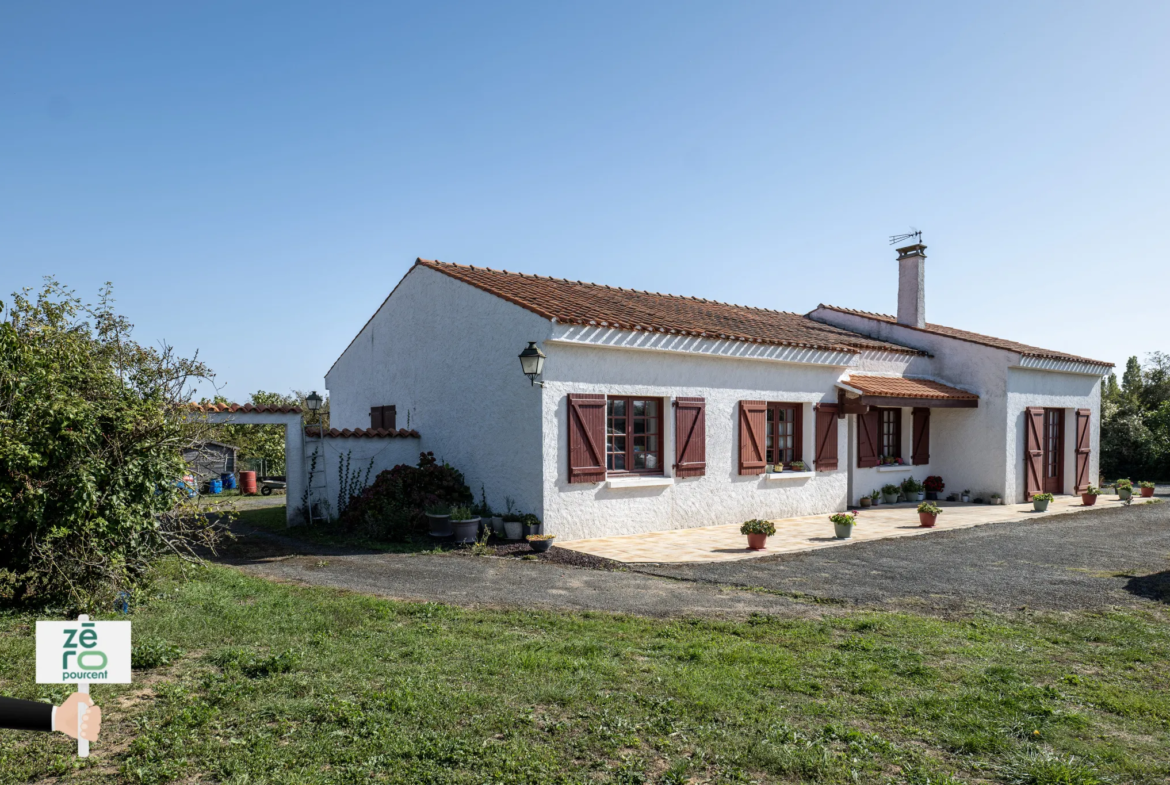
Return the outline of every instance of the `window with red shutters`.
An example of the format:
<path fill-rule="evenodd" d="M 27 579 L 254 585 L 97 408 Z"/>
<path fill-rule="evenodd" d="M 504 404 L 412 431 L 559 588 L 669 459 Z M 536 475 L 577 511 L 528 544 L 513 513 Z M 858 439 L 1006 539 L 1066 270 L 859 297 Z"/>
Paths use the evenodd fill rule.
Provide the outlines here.
<path fill-rule="evenodd" d="M 838 469 L 838 417 L 839 407 L 835 404 L 815 404 L 816 442 L 815 467 L 817 471 L 834 471 Z"/>
<path fill-rule="evenodd" d="M 739 412 L 739 457 L 738 466 L 740 475 L 752 475 L 764 473 L 766 464 L 767 401 L 740 401 Z"/>
<path fill-rule="evenodd" d="M 1076 493 L 1083 493 L 1089 485 L 1089 469 L 1091 450 L 1091 409 L 1079 409 L 1076 413 L 1076 426 L 1075 471 Z"/>
<path fill-rule="evenodd" d="M 900 458 L 902 454 L 901 443 L 902 415 L 901 408 L 884 408 L 879 410 L 879 456 L 883 458 Z"/>
<path fill-rule="evenodd" d="M 913 442 L 912 465 L 925 465 L 929 463 L 930 424 L 931 409 L 922 407 L 912 409 Z"/>
<path fill-rule="evenodd" d="M 1045 420 L 1045 409 L 1037 407 L 1027 407 L 1024 414 L 1025 440 L 1025 499 L 1030 501 L 1034 494 L 1042 492 L 1043 488 L 1043 467 L 1044 443 L 1043 439 Z"/>
<path fill-rule="evenodd" d="M 766 411 L 765 462 L 767 466 L 781 464 L 787 467 L 794 461 L 802 460 L 803 450 L 802 440 L 803 422 L 803 405 L 798 403 L 768 402 Z"/>
<path fill-rule="evenodd" d="M 662 446 L 663 416 L 661 398 L 607 396 L 605 429 L 607 466 L 609 473 L 638 473 L 663 474 Z"/>
<path fill-rule="evenodd" d="M 370 429 L 381 429 L 394 430 L 396 427 L 396 405 L 388 405 L 382 406 L 371 407 L 370 414 Z"/>
<path fill-rule="evenodd" d="M 680 397 L 673 400 L 675 415 L 675 444 L 676 460 L 672 474 L 677 477 L 693 477 L 705 475 L 705 399 L 695 397 Z"/>
<path fill-rule="evenodd" d="M 858 435 L 858 468 L 864 468 L 874 467 L 880 465 L 879 450 L 879 436 L 880 420 L 879 411 L 871 408 L 868 412 L 856 414 L 856 424 Z"/>
<path fill-rule="evenodd" d="M 595 394 L 568 394 L 568 431 L 569 483 L 587 483 L 604 481 L 606 477 L 606 396 Z"/>

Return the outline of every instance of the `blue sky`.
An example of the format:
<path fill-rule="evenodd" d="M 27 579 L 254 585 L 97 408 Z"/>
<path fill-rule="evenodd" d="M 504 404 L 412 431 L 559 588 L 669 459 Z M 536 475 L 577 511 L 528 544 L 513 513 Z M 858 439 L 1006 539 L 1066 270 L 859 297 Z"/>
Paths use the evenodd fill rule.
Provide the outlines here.
<path fill-rule="evenodd" d="M 581 3 L 8 3 L 0 8 L 0 290 L 5 294 L 52 274 L 89 297 L 108 279 L 142 342 L 167 341 L 210 362 L 227 397 L 243 401 L 253 389 L 323 388 L 323 374 L 417 256 L 805 312 L 822 302 L 885 312 L 896 308 L 896 263 L 885 238 L 914 226 L 925 231 L 929 320 L 1116 362 L 1154 350 L 1169 350 L 1170 164 L 1170 3 L 599 2 Z"/>

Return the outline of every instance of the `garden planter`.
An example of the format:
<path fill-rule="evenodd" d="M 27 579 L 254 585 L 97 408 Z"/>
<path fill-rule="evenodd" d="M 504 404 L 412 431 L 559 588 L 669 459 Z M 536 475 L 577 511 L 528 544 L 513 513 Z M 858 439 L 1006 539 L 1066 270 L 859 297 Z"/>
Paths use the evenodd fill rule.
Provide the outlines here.
<path fill-rule="evenodd" d="M 430 526 L 429 534 L 433 537 L 444 537 L 451 536 L 453 532 L 451 527 L 449 515 L 435 515 L 427 513 L 427 516 Z"/>
<path fill-rule="evenodd" d="M 540 539 L 538 540 L 529 540 L 529 544 L 534 552 L 541 553 L 548 551 L 551 547 L 553 543 L 553 539 Z"/>
<path fill-rule="evenodd" d="M 917 492 L 915 495 L 915 501 L 921 502 L 925 500 L 925 492 Z"/>
<path fill-rule="evenodd" d="M 1153 497 L 1155 489 L 1153 488 L 1141 488 L 1141 496 L 1144 498 L 1148 498 Z"/>
<path fill-rule="evenodd" d="M 537 524 L 533 525 L 527 524 L 522 524 L 522 536 L 526 538 L 531 535 L 537 535 L 542 534 L 542 524 Z"/>
<path fill-rule="evenodd" d="M 502 516 L 493 516 L 491 519 L 491 526 L 496 536 L 503 537 L 505 533 L 503 520 Z"/>
<path fill-rule="evenodd" d="M 937 521 L 937 514 L 931 514 L 929 513 L 922 512 L 918 513 L 921 527 L 930 528 L 934 527 Z"/>
<path fill-rule="evenodd" d="M 518 521 L 505 521 L 503 524 L 505 531 L 505 537 L 509 540 L 520 540 L 522 537 L 522 524 Z"/>
<path fill-rule="evenodd" d="M 934 501 L 938 501 L 938 492 L 929 492 L 929 491 L 925 493 L 926 500 Z"/>
<path fill-rule="evenodd" d="M 862 497 L 860 500 L 860 507 L 865 508 L 872 506 L 872 500 L 868 497 Z"/>
<path fill-rule="evenodd" d="M 1132 495 L 1132 489 L 1119 489 L 1117 492 L 1120 500 L 1125 501 L 1131 499 Z"/>
<path fill-rule="evenodd" d="M 1047 511 L 1049 504 L 1049 500 L 1041 500 L 1033 499 L 1034 510 L 1039 512 L 1043 512 Z"/>
<path fill-rule="evenodd" d="M 748 543 L 748 550 L 762 550 L 766 549 L 767 534 L 749 534 L 746 535 Z"/>
<path fill-rule="evenodd" d="M 1097 499 L 1097 494 L 1082 494 L 1082 501 L 1084 506 L 1093 506 Z"/>
<path fill-rule="evenodd" d="M 894 504 L 898 502 L 898 494 L 883 494 L 882 498 L 884 504 Z"/>
<path fill-rule="evenodd" d="M 834 523 L 835 535 L 837 539 L 850 539 L 853 526 L 849 524 Z"/>
<path fill-rule="evenodd" d="M 970 496 L 968 495 L 962 495 L 960 498 L 961 501 L 966 503 L 971 501 L 970 500 Z"/>
<path fill-rule="evenodd" d="M 454 535 L 454 539 L 456 543 L 469 544 L 475 542 L 478 532 L 480 519 L 477 517 L 472 519 L 457 521 L 451 521 L 450 525 Z"/>

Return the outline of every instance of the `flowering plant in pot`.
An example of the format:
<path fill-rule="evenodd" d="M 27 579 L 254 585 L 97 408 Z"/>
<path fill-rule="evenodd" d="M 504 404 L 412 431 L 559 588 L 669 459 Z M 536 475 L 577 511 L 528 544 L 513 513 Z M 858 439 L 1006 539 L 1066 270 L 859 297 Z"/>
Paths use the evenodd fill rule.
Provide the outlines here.
<path fill-rule="evenodd" d="M 854 514 L 847 513 L 837 513 L 830 516 L 830 520 L 834 525 L 836 539 L 849 539 L 856 520 Z"/>
<path fill-rule="evenodd" d="M 466 544 L 474 543 L 478 535 L 480 518 L 472 512 L 471 508 L 466 506 L 457 506 L 450 509 L 450 525 L 454 535 L 455 543 Z"/>
<path fill-rule="evenodd" d="M 1100 490 L 1096 487 L 1092 485 L 1088 485 L 1085 491 L 1081 495 L 1084 506 L 1092 506 L 1096 504 L 1098 494 L 1100 496 Z"/>
<path fill-rule="evenodd" d="M 1130 499 L 1132 496 L 1133 484 L 1131 480 L 1127 479 L 1121 479 L 1116 482 L 1114 486 L 1119 498 L 1123 501 Z"/>
<path fill-rule="evenodd" d="M 748 548 L 751 550 L 762 550 L 766 549 L 766 538 L 775 534 L 776 530 L 774 524 L 770 521 L 758 519 L 753 519 L 745 522 L 741 525 L 741 534 L 747 535 L 748 541 Z"/>
<path fill-rule="evenodd" d="M 1054 496 L 1050 493 L 1037 493 L 1032 495 L 1032 499 L 1035 511 L 1042 512 L 1047 511 L 1048 507 Z"/>
<path fill-rule="evenodd" d="M 450 507 L 446 504 L 438 503 L 428 505 L 424 508 L 426 516 L 429 522 L 429 534 L 433 537 L 444 537 L 451 536 L 453 532 L 450 522 Z"/>
<path fill-rule="evenodd" d="M 798 472 L 803 472 L 807 471 L 806 464 L 802 461 L 792 461 L 789 465 L 791 470 Z"/>
<path fill-rule="evenodd" d="M 1155 483 L 1148 481 L 1142 481 L 1138 483 L 1140 490 L 1141 497 L 1148 498 L 1154 496 L 1155 487 Z"/>
<path fill-rule="evenodd" d="M 928 476 L 924 482 L 924 487 L 926 494 L 926 498 L 933 501 L 938 499 L 938 495 L 945 489 L 945 484 L 941 476 Z"/>
<path fill-rule="evenodd" d="M 900 490 L 899 486 L 887 482 L 881 489 L 884 504 L 893 504 L 897 503 Z"/>
<path fill-rule="evenodd" d="M 556 535 L 546 534 L 531 534 L 525 538 L 534 552 L 541 553 L 546 552 L 552 545 Z"/>
<path fill-rule="evenodd" d="M 902 490 L 906 497 L 907 501 L 922 501 L 925 497 L 925 490 L 924 486 L 912 477 L 907 477 L 901 484 Z"/>
<path fill-rule="evenodd" d="M 920 521 L 920 526 L 928 528 L 934 527 L 937 521 L 937 516 L 942 513 L 942 509 L 930 502 L 922 502 L 917 508 Z"/>

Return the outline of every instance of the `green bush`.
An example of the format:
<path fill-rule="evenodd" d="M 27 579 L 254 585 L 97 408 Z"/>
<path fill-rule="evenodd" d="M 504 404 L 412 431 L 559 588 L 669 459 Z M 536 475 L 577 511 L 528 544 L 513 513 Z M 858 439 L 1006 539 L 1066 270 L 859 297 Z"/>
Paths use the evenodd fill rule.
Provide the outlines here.
<path fill-rule="evenodd" d="M 69 291 L 50 279 L 34 299 L 28 290 L 13 295 L 12 304 L 0 304 L 0 598 L 63 602 L 84 609 L 109 603 L 117 591 L 138 585 L 154 557 L 167 552 L 191 554 L 193 545 L 215 543 L 217 526 L 192 506 L 180 481 L 186 470 L 180 451 L 207 432 L 206 426 L 192 421 L 184 404 L 190 400 L 190 383 L 211 373 L 202 363 L 177 357 L 170 347 L 148 348 L 131 341 L 132 324 L 114 312 L 108 286 L 96 307 L 86 306 Z"/>

